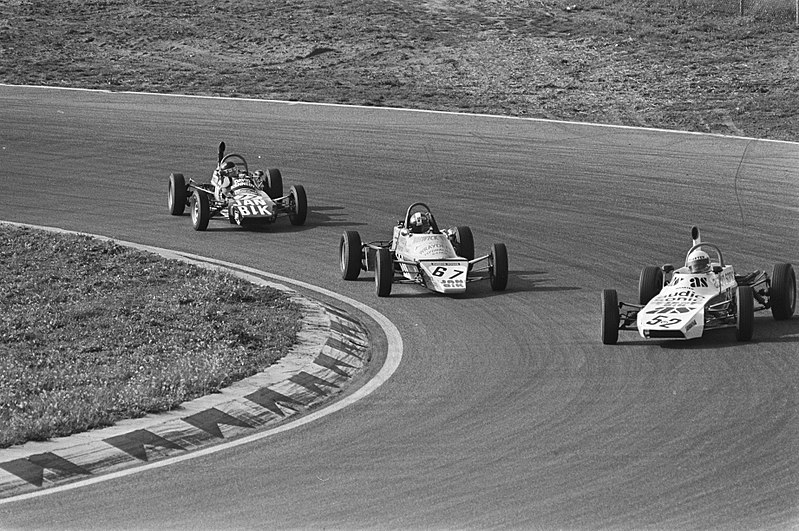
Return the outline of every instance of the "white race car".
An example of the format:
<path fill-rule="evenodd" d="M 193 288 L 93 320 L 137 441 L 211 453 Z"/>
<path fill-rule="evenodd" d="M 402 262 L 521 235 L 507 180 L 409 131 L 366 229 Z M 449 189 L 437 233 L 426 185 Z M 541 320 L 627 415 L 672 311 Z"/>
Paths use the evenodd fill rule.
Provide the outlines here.
<path fill-rule="evenodd" d="M 461 226 L 444 229 L 439 228 L 429 208 L 424 203 L 416 202 L 409 207 L 404 218 L 394 227 L 392 240 L 363 243 L 357 231 L 344 231 L 340 241 L 340 266 L 344 280 L 356 280 L 361 270 L 375 271 L 376 294 L 380 297 L 390 296 L 393 282 L 412 283 L 419 284 L 433 291 L 445 294 L 464 293 L 469 282 L 488 279 L 493 290 L 500 291 L 506 288 L 508 277 L 508 262 L 506 246 L 501 243 L 494 243 L 489 254 L 475 258 L 473 234 L 468 226 Z"/>
<path fill-rule="evenodd" d="M 677 269 L 670 265 L 645 267 L 639 276 L 639 304 L 619 303 L 616 290 L 606 288 L 602 293 L 602 316 L 601 335 L 603 344 L 616 344 L 620 330 L 637 329 L 641 337 L 648 339 L 692 339 L 701 337 L 706 330 L 735 327 L 737 341 L 748 341 L 753 337 L 754 311 L 770 309 L 775 320 L 788 320 L 794 315 L 796 301 L 796 276 L 791 264 L 776 263 L 771 276 L 760 270 L 744 275 L 737 275 L 732 266 L 724 262 L 720 249 L 715 245 L 702 242 L 698 228 L 692 227 L 693 244 L 686 256 L 685 266 Z"/>

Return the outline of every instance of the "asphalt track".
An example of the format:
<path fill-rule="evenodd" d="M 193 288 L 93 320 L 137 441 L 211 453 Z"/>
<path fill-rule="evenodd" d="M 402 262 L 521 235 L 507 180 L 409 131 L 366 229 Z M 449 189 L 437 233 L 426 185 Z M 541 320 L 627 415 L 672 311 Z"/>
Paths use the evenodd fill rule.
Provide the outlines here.
<path fill-rule="evenodd" d="M 799 526 L 799 317 L 778 324 L 766 313 L 756 315 L 754 342 L 738 345 L 732 331 L 719 331 L 691 343 L 645 343 L 629 332 L 612 348 L 599 342 L 599 290 L 615 286 L 623 299 L 633 300 L 641 267 L 681 261 L 690 243 L 689 227 L 696 223 L 738 269 L 767 268 L 779 260 L 799 264 L 799 151 L 796 144 L 646 130 L 476 116 L 266 102 L 0 87 L 0 170 L 5 193 L 0 198 L 0 218 L 81 231 L 207 256 L 287 276 L 341 293 L 376 309 L 397 325 L 404 342 L 403 362 L 390 379 L 366 398 L 318 421 L 224 452 L 69 491 L 0 506 L 0 528 L 324 528 L 781 529 Z M 410 202 L 427 201 L 441 225 L 470 225 L 479 252 L 497 241 L 507 243 L 511 269 L 508 290 L 499 294 L 480 284 L 465 297 L 445 298 L 408 286 L 396 287 L 389 299 L 376 299 L 371 275 L 350 283 L 339 279 L 337 250 L 340 232 L 358 229 L 364 239 L 385 239 Z M 205 233 L 194 233 L 188 218 L 171 218 L 166 211 L 166 179 L 170 171 L 207 179 L 220 140 L 258 167 L 280 167 L 286 184 L 304 184 L 311 210 L 306 227 L 294 228 L 284 221 L 262 232 L 245 232 L 217 222 Z"/>

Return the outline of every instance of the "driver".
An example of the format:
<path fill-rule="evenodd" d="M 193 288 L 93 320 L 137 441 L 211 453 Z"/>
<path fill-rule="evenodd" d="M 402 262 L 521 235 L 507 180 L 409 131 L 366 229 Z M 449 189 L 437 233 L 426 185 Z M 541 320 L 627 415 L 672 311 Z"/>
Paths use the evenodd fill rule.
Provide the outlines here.
<path fill-rule="evenodd" d="M 214 187 L 214 191 L 217 201 L 224 201 L 230 193 L 230 189 L 233 183 L 233 179 L 237 176 L 238 172 L 235 164 L 231 161 L 227 161 L 215 170 L 211 181 Z"/>
<path fill-rule="evenodd" d="M 686 265 L 689 269 L 691 273 L 705 273 L 710 271 L 710 259 L 707 253 L 699 249 L 697 249 L 690 253 L 686 260 Z"/>
<path fill-rule="evenodd" d="M 431 225 L 428 212 L 415 212 L 411 217 L 409 222 L 411 233 L 422 234 L 427 232 L 431 229 Z"/>

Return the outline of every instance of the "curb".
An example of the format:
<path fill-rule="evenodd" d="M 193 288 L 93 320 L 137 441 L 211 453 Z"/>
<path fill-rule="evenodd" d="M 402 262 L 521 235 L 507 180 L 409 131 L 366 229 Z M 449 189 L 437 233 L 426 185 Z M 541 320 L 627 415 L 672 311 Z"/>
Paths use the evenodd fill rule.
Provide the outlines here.
<path fill-rule="evenodd" d="M 288 354 L 264 371 L 227 387 L 220 392 L 187 402 L 170 412 L 122 421 L 110 427 L 43 442 L 35 442 L 0 450 L 0 503 L 6 499 L 95 478 L 142 464 L 176 458 L 273 427 L 317 407 L 339 392 L 372 359 L 366 328 L 345 310 L 301 296 L 291 289 L 253 274 L 205 260 L 199 257 L 93 235 L 91 236 L 212 269 L 222 269 L 256 284 L 269 286 L 290 293 L 290 298 L 303 308 L 302 326 L 295 345 Z M 55 229 L 13 223 L 12 225 L 49 230 Z M 56 232 L 72 233 L 56 228 Z"/>

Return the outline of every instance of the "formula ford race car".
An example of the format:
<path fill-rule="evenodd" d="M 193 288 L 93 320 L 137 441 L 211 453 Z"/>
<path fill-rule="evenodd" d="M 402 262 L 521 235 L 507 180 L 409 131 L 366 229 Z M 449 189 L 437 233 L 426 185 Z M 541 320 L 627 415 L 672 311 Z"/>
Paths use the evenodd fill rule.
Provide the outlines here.
<path fill-rule="evenodd" d="M 182 173 L 173 173 L 169 176 L 168 203 L 170 214 L 177 216 L 183 215 L 186 206 L 190 207 L 192 223 L 195 230 L 205 231 L 211 218 L 219 217 L 239 226 L 265 225 L 273 223 L 279 215 L 287 214 L 292 225 L 304 225 L 307 215 L 307 197 L 303 186 L 294 184 L 284 196 L 281 172 L 276 169 L 250 171 L 246 160 L 239 154 L 224 154 L 226 144 L 222 141 L 219 146 L 217 166 L 209 183 L 198 183 L 190 179 L 187 184 Z"/>
<path fill-rule="evenodd" d="M 493 291 L 505 290 L 508 278 L 508 262 L 506 246 L 501 243 L 493 243 L 490 254 L 475 258 L 473 234 L 468 226 L 461 226 L 440 230 L 429 208 L 423 203 L 416 202 L 409 207 L 405 216 L 394 228 L 392 240 L 363 243 L 357 231 L 344 231 L 340 241 L 340 266 L 344 280 L 356 280 L 361 270 L 375 271 L 376 296 L 385 297 L 390 295 L 393 282 L 419 284 L 433 291 L 446 294 L 465 293 L 468 282 L 489 279 Z"/>
<path fill-rule="evenodd" d="M 677 269 L 668 264 L 661 267 L 647 266 L 642 270 L 639 280 L 639 304 L 619 303 L 616 290 L 606 288 L 602 293 L 602 343 L 616 344 L 620 330 L 630 330 L 636 327 L 641 337 L 648 339 L 691 339 L 701 337 L 706 330 L 735 327 L 737 341 L 748 341 L 753 337 L 754 311 L 770 309 L 775 320 L 788 320 L 794 315 L 796 301 L 796 278 L 792 265 L 785 263 L 776 263 L 771 276 L 760 270 L 744 275 L 736 275 L 732 265 L 725 264 L 720 249 L 715 245 L 702 242 L 698 228 L 692 227 L 693 245 L 687 253 L 685 266 Z"/>

